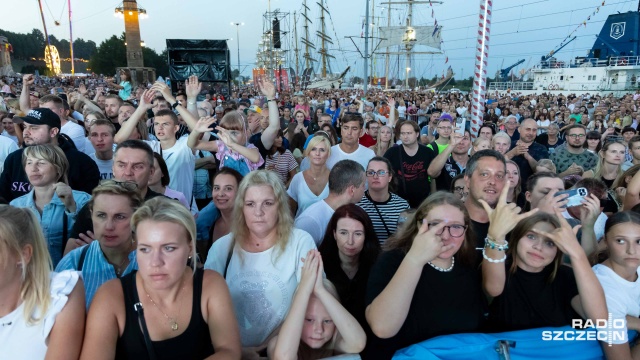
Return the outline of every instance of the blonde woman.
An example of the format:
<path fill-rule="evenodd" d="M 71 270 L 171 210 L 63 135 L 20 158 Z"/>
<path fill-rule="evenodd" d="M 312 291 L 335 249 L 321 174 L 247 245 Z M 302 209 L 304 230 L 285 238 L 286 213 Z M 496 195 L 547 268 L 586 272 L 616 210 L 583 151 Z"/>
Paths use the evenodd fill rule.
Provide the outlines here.
<path fill-rule="evenodd" d="M 392 147 L 395 142 L 393 130 L 388 125 L 382 125 L 378 131 L 377 143 L 369 148 L 373 150 L 377 156 L 383 156 L 390 147 Z"/>
<path fill-rule="evenodd" d="M 599 161 L 594 169 L 587 171 L 583 174 L 583 178 L 595 178 L 604 182 L 607 186 L 607 188 L 612 188 L 614 181 L 623 173 L 621 164 L 625 161 L 626 147 L 625 143 L 609 141 L 611 142 L 605 142 L 603 147 L 598 153 L 599 157 Z"/>
<path fill-rule="evenodd" d="M 51 273 L 51 259 L 48 253 L 46 242 L 38 224 L 38 220 L 33 212 L 7 205 L 0 205 L 0 298 L 2 302 L 0 309 L 0 352 L 2 357 L 21 360 L 40 359 L 77 359 L 81 349 L 84 327 L 84 289 L 78 273 L 69 271 L 58 273 Z"/>
<path fill-rule="evenodd" d="M 242 344 L 245 354 L 255 356 L 266 349 L 268 342 L 277 332 L 289 310 L 295 292 L 302 275 L 302 260 L 310 250 L 315 249 L 315 243 L 309 234 L 301 230 L 293 228 L 293 220 L 287 204 L 285 188 L 275 173 L 267 170 L 256 170 L 248 174 L 241 183 L 236 196 L 231 233 L 219 239 L 211 246 L 204 268 L 216 271 L 224 276 L 228 284 L 240 330 Z"/>
<path fill-rule="evenodd" d="M 292 213 L 298 215 L 311 205 L 326 198 L 329 193 L 329 189 L 328 182 L 330 170 L 326 167 L 326 162 L 331 153 L 331 143 L 328 138 L 317 132 L 315 136 L 310 140 L 304 154 L 309 164 L 309 168 L 296 174 L 292 179 L 288 187 L 287 193 L 289 197 L 289 203 Z"/>
<path fill-rule="evenodd" d="M 68 183 L 67 175 L 69 164 L 63 151 L 57 146 L 47 144 L 26 147 L 22 155 L 22 163 L 32 188 L 30 192 L 11 201 L 11 205 L 30 209 L 38 218 L 46 239 L 54 268 L 63 256 L 64 247 L 75 221 L 78 212 L 90 199 L 90 195 L 84 192 L 72 190 Z"/>
<path fill-rule="evenodd" d="M 511 137 L 505 132 L 501 131 L 494 135 L 491 141 L 492 149 L 497 151 L 504 155 L 509 151 L 511 144 Z"/>
<path fill-rule="evenodd" d="M 134 213 L 131 223 L 137 245 L 136 254 L 139 269 L 119 279 L 106 282 L 98 291 L 90 308 L 81 359 L 204 359 L 216 354 L 218 358 L 240 359 L 240 344 L 237 324 L 233 315 L 234 311 L 228 289 L 222 277 L 217 273 L 196 268 L 196 227 L 193 217 L 187 209 L 176 201 L 163 197 L 157 197 L 148 201 Z"/>

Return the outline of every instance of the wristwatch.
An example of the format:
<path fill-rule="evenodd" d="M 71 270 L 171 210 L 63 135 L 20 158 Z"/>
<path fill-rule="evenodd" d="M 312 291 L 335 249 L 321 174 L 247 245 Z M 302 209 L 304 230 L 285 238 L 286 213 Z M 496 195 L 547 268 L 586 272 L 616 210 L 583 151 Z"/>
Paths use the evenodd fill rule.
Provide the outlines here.
<path fill-rule="evenodd" d="M 175 109 L 180 105 L 179 101 L 176 101 L 173 105 L 172 103 L 172 108 Z"/>

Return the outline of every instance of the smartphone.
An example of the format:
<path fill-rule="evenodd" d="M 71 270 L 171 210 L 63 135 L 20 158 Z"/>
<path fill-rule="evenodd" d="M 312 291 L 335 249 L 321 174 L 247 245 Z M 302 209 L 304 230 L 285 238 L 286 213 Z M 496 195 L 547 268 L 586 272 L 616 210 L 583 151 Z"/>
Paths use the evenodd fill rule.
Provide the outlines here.
<path fill-rule="evenodd" d="M 464 136 L 465 132 L 466 122 L 466 118 L 464 118 L 460 117 L 456 119 L 456 125 L 455 123 L 456 128 L 455 132 Z"/>
<path fill-rule="evenodd" d="M 573 189 L 558 192 L 553 196 L 555 197 L 563 195 L 568 193 L 568 197 L 565 199 L 569 201 L 563 208 L 578 206 L 580 206 L 585 197 L 588 196 L 588 192 L 586 188 L 582 187 L 581 188 Z"/>

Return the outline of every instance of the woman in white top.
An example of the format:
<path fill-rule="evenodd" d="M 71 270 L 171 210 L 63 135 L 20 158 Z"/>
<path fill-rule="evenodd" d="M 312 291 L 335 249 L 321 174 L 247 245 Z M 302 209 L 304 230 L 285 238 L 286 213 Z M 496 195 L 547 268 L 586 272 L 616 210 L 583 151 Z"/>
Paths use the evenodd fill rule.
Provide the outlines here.
<path fill-rule="evenodd" d="M 255 356 L 266 349 L 268 341 L 274 336 L 289 310 L 294 293 L 301 278 L 302 259 L 310 250 L 315 248 L 315 244 L 309 233 L 293 228 L 293 219 L 285 201 L 285 189 L 277 175 L 269 170 L 255 170 L 246 175 L 239 187 L 234 208 L 234 214 L 231 233 L 217 240 L 211 247 L 205 265 L 205 269 L 212 269 L 223 275 L 228 283 L 240 330 L 242 344 L 246 357 Z"/>
<path fill-rule="evenodd" d="M 52 265 L 45 240 L 35 215 L 29 210 L 0 204 L 0 300 L 0 357 L 14 360 L 49 359 L 77 359 L 80 353 L 83 337 L 85 316 L 84 311 L 84 288 L 77 272 L 66 271 L 59 273 L 50 272 Z"/>
<path fill-rule="evenodd" d="M 397 108 L 398 114 L 398 118 L 401 119 L 406 119 L 406 112 L 407 108 L 405 102 L 401 97 L 398 101 L 399 105 Z"/>
<path fill-rule="evenodd" d="M 289 204 L 291 208 L 291 212 L 297 216 L 303 212 L 307 207 L 327 197 L 329 193 L 328 180 L 330 171 L 325 164 L 331 153 L 331 144 L 328 138 L 317 133 L 309 142 L 304 155 L 309 159 L 310 167 L 294 176 L 289 185 L 287 192 L 289 196 Z"/>
<path fill-rule="evenodd" d="M 606 357 L 610 359 L 636 359 L 640 357 L 640 346 L 630 346 L 626 330 L 640 331 L 640 281 L 639 277 L 640 255 L 640 214 L 630 211 L 618 212 L 606 221 L 604 241 L 610 257 L 602 263 L 594 266 L 593 270 L 604 290 L 608 311 L 614 322 L 625 322 L 625 329 L 614 329 L 615 335 L 612 340 L 612 346 L 603 346 Z"/>

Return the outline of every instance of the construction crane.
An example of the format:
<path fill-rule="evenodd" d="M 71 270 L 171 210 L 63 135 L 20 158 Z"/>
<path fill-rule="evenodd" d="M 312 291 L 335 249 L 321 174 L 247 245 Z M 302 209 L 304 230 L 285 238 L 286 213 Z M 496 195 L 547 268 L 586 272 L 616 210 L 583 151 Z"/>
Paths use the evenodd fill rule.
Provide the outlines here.
<path fill-rule="evenodd" d="M 567 42 L 561 45 L 556 49 L 551 51 L 550 52 L 549 54 L 541 57 L 541 62 L 545 62 L 546 61 L 552 57 L 563 48 L 573 41 L 578 37 L 576 36 L 575 36 Z"/>
<path fill-rule="evenodd" d="M 500 81 L 506 81 L 510 71 L 517 66 L 521 64 L 526 60 L 524 59 L 522 59 L 520 60 L 514 64 L 503 69 L 499 70 L 499 74 Z"/>

